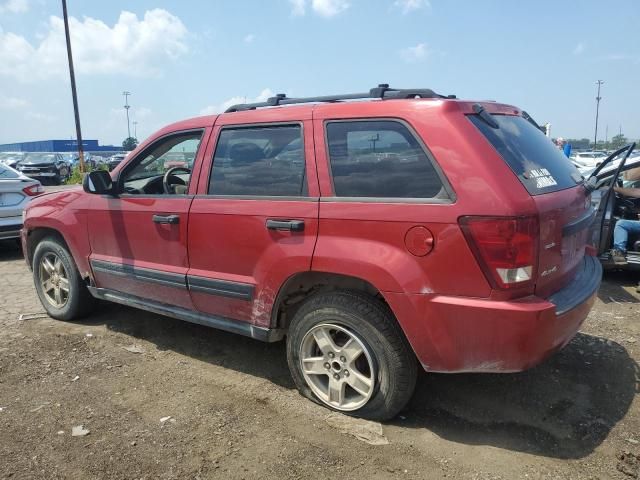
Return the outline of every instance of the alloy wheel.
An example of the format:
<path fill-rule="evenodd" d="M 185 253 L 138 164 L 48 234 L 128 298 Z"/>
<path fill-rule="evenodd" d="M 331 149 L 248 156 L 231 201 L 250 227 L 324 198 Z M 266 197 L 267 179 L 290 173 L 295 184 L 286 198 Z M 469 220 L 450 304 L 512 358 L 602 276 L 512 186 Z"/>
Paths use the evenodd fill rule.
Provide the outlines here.
<path fill-rule="evenodd" d="M 40 283 L 45 299 L 54 307 L 59 309 L 64 307 L 69 299 L 70 286 L 69 281 L 68 274 L 59 256 L 51 251 L 42 256 L 39 267 Z"/>
<path fill-rule="evenodd" d="M 366 404 L 374 392 L 376 374 L 372 353 L 363 341 L 353 332 L 339 325 L 325 323 L 316 326 L 307 332 L 301 343 L 300 350 L 300 359 L 303 376 L 307 384 L 318 398 L 324 403 L 337 410 L 346 411 L 357 410 Z"/>

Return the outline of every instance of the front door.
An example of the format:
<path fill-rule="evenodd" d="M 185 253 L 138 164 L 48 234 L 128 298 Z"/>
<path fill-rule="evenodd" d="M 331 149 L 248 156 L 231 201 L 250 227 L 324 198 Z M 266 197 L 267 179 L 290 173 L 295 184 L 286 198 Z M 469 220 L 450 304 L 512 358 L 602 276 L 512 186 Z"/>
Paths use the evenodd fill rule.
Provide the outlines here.
<path fill-rule="evenodd" d="M 591 243 L 597 250 L 600 256 L 611 248 L 613 239 L 613 228 L 615 224 L 614 212 L 616 206 L 617 198 L 613 188 L 618 185 L 618 181 L 621 180 L 621 172 L 625 170 L 625 164 L 635 147 L 635 143 L 619 149 L 602 162 L 599 167 L 590 174 L 590 180 L 597 184 L 601 183 L 600 187 L 591 193 L 591 201 L 597 212 L 591 227 Z M 615 161 L 619 162 L 616 168 L 607 169 L 609 165 L 615 166 Z M 602 183 L 602 179 L 610 179 Z M 600 173 L 604 171 L 609 173 Z"/>
<path fill-rule="evenodd" d="M 195 307 L 201 312 L 252 323 L 264 327 L 269 326 L 272 305 L 281 285 L 293 274 L 309 270 L 318 231 L 318 210 L 319 192 L 316 175 L 311 123 L 300 118 L 292 118 L 290 122 L 260 125 L 242 125 L 243 113 L 237 113 L 228 119 L 220 118 L 212 136 L 218 142 L 212 142 L 206 158 L 213 158 L 212 170 L 200 176 L 198 194 L 194 199 L 189 216 L 189 250 L 190 264 L 188 284 Z"/>
<path fill-rule="evenodd" d="M 88 214 L 88 228 L 91 251 L 90 261 L 97 287 L 118 291 L 143 299 L 185 308 L 193 309 L 186 283 L 186 274 L 189 267 L 187 248 L 187 230 L 189 209 L 193 198 L 189 191 L 192 166 L 203 134 L 203 130 L 173 133 L 160 138 L 130 161 L 123 169 L 117 182 L 118 196 L 93 196 Z"/>

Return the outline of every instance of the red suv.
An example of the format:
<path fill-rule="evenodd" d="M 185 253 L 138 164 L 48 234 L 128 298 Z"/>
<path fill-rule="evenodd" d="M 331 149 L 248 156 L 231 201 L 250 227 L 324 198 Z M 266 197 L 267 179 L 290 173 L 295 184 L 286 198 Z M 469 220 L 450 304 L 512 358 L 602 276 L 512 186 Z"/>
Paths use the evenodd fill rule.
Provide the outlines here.
<path fill-rule="evenodd" d="M 295 99 L 279 95 L 263 103 L 238 105 L 217 116 L 198 117 L 169 125 L 144 142 L 112 172 L 96 171 L 87 175 L 82 188 L 47 194 L 32 201 L 25 214 L 22 242 L 41 302 L 51 317 L 70 321 L 90 312 L 96 297 L 271 342 L 286 338 L 288 363 L 297 386 L 304 396 L 333 409 L 376 420 L 392 418 L 406 405 L 414 389 L 418 364 L 432 372 L 515 372 L 531 367 L 571 341 L 594 302 L 602 271 L 594 249 L 588 246 L 596 213 L 590 202 L 589 187 L 573 166 L 540 131 L 530 117 L 516 107 L 490 102 L 467 102 L 426 89 L 398 90 L 382 85 L 367 93 Z M 195 158 L 191 167 L 164 168 L 175 152 Z"/>

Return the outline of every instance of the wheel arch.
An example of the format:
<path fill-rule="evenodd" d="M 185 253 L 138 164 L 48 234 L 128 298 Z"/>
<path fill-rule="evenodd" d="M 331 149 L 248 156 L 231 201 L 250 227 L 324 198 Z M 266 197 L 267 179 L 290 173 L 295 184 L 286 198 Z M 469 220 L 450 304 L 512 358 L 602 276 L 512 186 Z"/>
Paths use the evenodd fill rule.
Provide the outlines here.
<path fill-rule="evenodd" d="M 68 250 L 74 261 L 82 278 L 86 279 L 91 277 L 89 267 L 87 261 L 83 261 L 84 257 L 78 255 L 77 248 L 74 248 L 73 238 L 69 239 L 61 230 L 51 226 L 38 225 L 30 227 L 27 231 L 26 241 L 25 259 L 31 269 L 35 250 L 39 242 L 46 238 L 53 238 L 57 240 Z"/>
<path fill-rule="evenodd" d="M 51 237 L 55 238 L 61 242 L 70 251 L 68 243 L 60 231 L 49 227 L 36 227 L 28 230 L 26 243 L 27 247 L 25 254 L 26 259 L 29 265 L 31 266 L 33 262 L 33 258 L 36 247 L 44 238 Z"/>
<path fill-rule="evenodd" d="M 287 329 L 291 319 L 303 301 L 311 295 L 320 292 L 325 292 L 337 290 L 346 290 L 362 292 L 381 301 L 391 310 L 381 291 L 368 281 L 358 277 L 330 272 L 307 271 L 297 273 L 289 277 L 281 286 L 275 299 L 271 314 L 271 327 Z"/>

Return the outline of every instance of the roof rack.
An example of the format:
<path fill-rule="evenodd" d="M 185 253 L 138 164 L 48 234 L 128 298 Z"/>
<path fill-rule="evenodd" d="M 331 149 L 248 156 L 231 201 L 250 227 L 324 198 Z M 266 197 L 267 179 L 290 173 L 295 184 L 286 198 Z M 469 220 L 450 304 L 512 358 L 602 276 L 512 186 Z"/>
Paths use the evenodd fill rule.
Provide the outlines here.
<path fill-rule="evenodd" d="M 252 110 L 259 108 L 285 105 L 309 103 L 332 103 L 347 100 L 370 99 L 395 99 L 428 98 L 455 99 L 456 95 L 440 95 L 430 89 L 396 89 L 390 88 L 388 84 L 379 84 L 378 86 L 369 90 L 369 92 L 337 95 L 297 98 L 289 98 L 282 93 L 268 99 L 264 102 L 237 104 L 228 108 L 224 113 Z"/>

